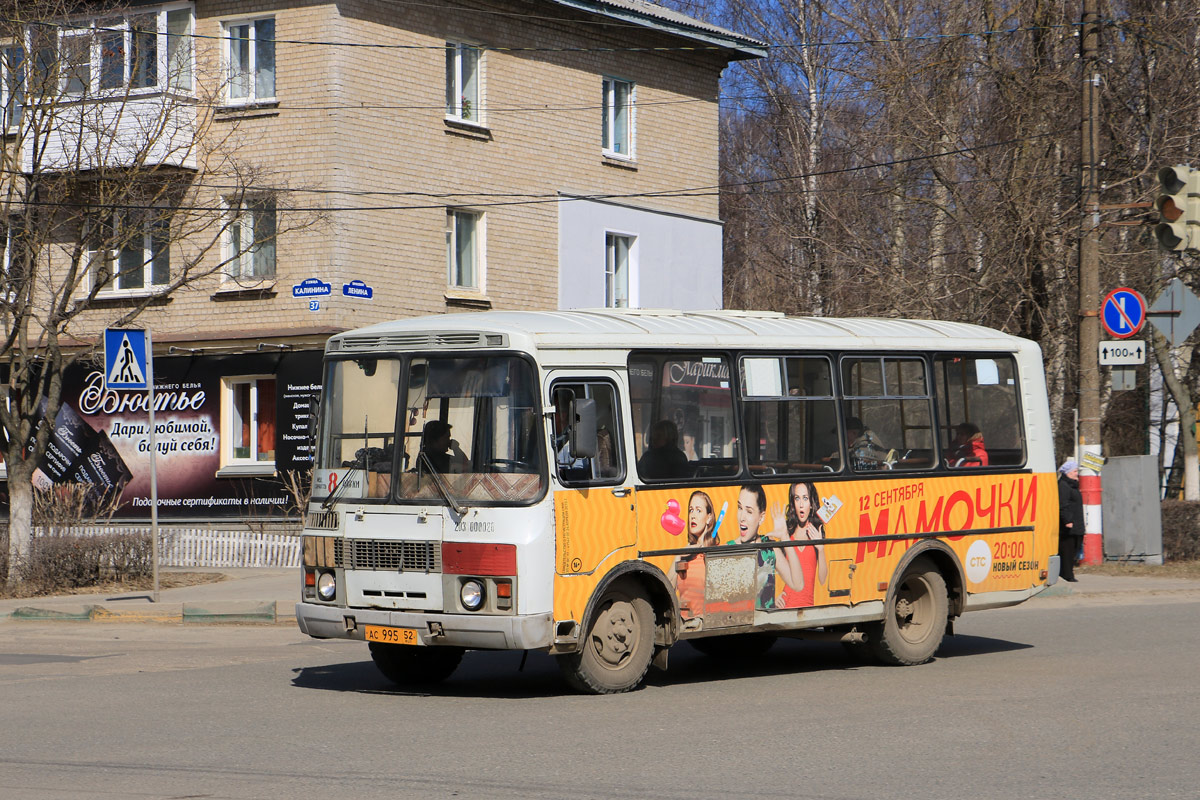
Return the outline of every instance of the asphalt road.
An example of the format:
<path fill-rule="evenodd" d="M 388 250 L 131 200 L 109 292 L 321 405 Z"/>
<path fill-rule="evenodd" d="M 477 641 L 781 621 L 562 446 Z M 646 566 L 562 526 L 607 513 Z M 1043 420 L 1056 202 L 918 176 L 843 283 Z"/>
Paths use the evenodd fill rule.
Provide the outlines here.
<path fill-rule="evenodd" d="M 364 644 L 313 641 L 286 627 L 12 622 L 0 626 L 0 798 L 462 798 L 797 798 L 803 800 L 1050 798 L 1194 798 L 1200 795 L 1200 625 L 1200 598 L 1150 598 L 1102 601 L 1040 599 L 1019 608 L 968 614 L 934 663 L 909 669 L 858 665 L 838 644 L 784 641 L 756 665 L 720 666 L 681 645 L 672 652 L 669 673 L 654 673 L 644 690 L 611 698 L 570 695 L 549 657 L 531 653 L 522 672 L 520 653 L 470 653 L 455 676 L 429 695 L 397 692 L 374 670 Z"/>

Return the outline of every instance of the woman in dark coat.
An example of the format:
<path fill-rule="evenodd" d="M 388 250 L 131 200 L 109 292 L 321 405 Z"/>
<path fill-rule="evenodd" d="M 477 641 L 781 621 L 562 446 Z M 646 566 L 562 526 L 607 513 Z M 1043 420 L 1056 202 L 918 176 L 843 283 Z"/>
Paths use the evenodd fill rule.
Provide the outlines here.
<path fill-rule="evenodd" d="M 1060 573 L 1065 581 L 1076 582 L 1074 571 L 1077 555 L 1080 549 L 1084 532 L 1084 516 L 1082 499 L 1078 479 L 1078 462 L 1068 458 L 1059 469 L 1058 487 L 1060 508 L 1059 539 Z"/>

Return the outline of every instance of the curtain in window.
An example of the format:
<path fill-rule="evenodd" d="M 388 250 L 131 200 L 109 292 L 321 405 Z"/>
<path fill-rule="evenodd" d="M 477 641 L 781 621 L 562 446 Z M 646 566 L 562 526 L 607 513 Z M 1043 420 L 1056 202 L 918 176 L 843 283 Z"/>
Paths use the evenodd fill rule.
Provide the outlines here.
<path fill-rule="evenodd" d="M 102 27 L 114 29 L 101 31 L 99 35 L 100 53 L 100 88 L 106 90 L 118 89 L 123 87 L 125 58 L 125 39 L 120 20 L 110 20 L 100 22 Z"/>
<path fill-rule="evenodd" d="M 229 66 L 230 76 L 229 97 L 234 98 L 244 98 L 249 96 L 250 88 L 250 56 L 249 25 L 238 25 L 229 27 Z"/>
<path fill-rule="evenodd" d="M 254 242 L 252 253 L 251 273 L 254 278 L 272 277 L 275 273 L 276 253 L 276 205 L 273 199 L 256 204 L 252 212 L 252 222 L 254 230 Z"/>
<path fill-rule="evenodd" d="M 191 55 L 192 51 L 190 34 L 191 28 L 191 9 L 178 9 L 167 12 L 167 48 L 168 82 L 171 87 L 183 91 L 192 91 L 192 64 Z"/>
<path fill-rule="evenodd" d="M 257 461 L 273 461 L 275 457 L 276 413 L 276 381 L 272 379 L 257 380 Z"/>
<path fill-rule="evenodd" d="M 264 19 L 255 21 L 255 98 L 270 98 L 275 96 L 275 73 L 276 69 L 275 54 L 275 19 Z"/>
<path fill-rule="evenodd" d="M 152 15 L 133 18 L 130 24 L 133 51 L 130 66 L 130 80 L 132 88 L 147 88 L 156 86 L 158 81 L 157 69 L 158 55 L 157 17 Z"/>

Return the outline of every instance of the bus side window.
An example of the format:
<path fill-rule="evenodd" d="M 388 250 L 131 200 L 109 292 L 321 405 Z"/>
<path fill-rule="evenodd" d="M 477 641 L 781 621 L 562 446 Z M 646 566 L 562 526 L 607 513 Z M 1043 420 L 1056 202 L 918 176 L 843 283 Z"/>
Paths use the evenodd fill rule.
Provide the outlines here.
<path fill-rule="evenodd" d="M 919 358 L 877 357 L 843 357 L 842 364 L 843 417 L 847 450 L 851 468 L 855 471 L 928 469 L 938 465 L 938 454 L 935 448 L 932 414 L 932 399 L 925 361 Z"/>
<path fill-rule="evenodd" d="M 554 460 L 559 481 L 565 485 L 577 486 L 614 484 L 622 482 L 626 473 L 623 464 L 616 387 L 607 381 L 575 381 L 554 383 L 551 391 L 555 407 Z M 594 456 L 581 457 L 570 450 L 570 411 L 572 401 L 590 399 L 595 403 L 596 419 L 596 452 Z"/>
<path fill-rule="evenodd" d="M 838 471 L 840 459 L 829 456 L 838 451 L 836 403 L 834 399 L 830 360 L 823 356 L 744 356 L 740 362 L 743 421 L 748 443 L 746 450 L 750 474 L 787 475 Z"/>
<path fill-rule="evenodd" d="M 939 354 L 935 359 L 935 382 L 939 423 L 939 434 L 944 463 L 953 469 L 987 466 L 1019 466 L 1025 463 L 1026 446 L 1021 417 L 1015 360 L 1010 356 L 967 354 Z"/>

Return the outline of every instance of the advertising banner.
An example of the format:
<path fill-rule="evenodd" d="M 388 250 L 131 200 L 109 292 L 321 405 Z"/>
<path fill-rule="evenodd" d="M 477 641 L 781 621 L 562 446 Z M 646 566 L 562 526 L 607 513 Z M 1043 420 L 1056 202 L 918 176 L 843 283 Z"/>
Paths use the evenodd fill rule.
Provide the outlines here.
<path fill-rule="evenodd" d="M 243 355 L 163 357 L 155 359 L 155 411 L 159 516 L 163 519 L 219 517 L 276 517 L 293 512 L 292 500 L 275 471 L 310 470 L 313 459 L 309 420 L 321 388 L 321 352 L 281 352 Z M 80 365 L 67 371 L 63 399 L 50 444 L 34 479 L 44 486 L 67 481 L 86 482 L 120 493 L 122 503 L 117 518 L 149 518 L 150 503 L 148 394 L 144 391 L 105 390 L 101 365 Z M 222 403 L 233 404 L 232 394 L 222 387 L 222 377 L 256 376 L 259 401 L 272 403 L 269 409 L 259 406 L 256 420 L 246 424 L 262 453 L 275 459 L 250 464 L 250 469 L 228 469 L 230 449 L 222 459 Z M 224 411 L 228 423 L 233 409 Z"/>

